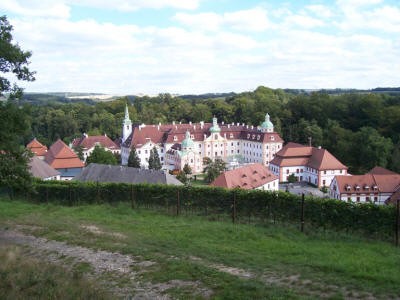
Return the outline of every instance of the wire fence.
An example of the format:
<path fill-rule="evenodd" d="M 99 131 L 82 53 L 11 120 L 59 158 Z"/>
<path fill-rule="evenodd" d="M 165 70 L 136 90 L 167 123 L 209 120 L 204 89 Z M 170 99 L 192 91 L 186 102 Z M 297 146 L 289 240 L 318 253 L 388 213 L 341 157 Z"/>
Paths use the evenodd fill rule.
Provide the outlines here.
<path fill-rule="evenodd" d="M 342 231 L 352 233 L 360 233 L 368 237 L 386 240 L 398 240 L 399 213 L 395 206 L 380 206 L 372 204 L 358 204 L 335 200 L 300 196 L 278 191 L 274 192 L 255 190 L 227 189 L 207 187 L 137 184 L 62 182 L 36 182 L 33 190 L 15 192 L 18 196 L 37 203 L 57 203 L 70 206 L 105 203 L 115 205 L 121 202 L 128 203 L 132 209 L 151 209 L 174 215 L 189 215 L 206 216 L 212 220 L 229 220 L 235 223 L 268 224 L 289 224 L 298 226 L 301 231 L 318 229 Z"/>

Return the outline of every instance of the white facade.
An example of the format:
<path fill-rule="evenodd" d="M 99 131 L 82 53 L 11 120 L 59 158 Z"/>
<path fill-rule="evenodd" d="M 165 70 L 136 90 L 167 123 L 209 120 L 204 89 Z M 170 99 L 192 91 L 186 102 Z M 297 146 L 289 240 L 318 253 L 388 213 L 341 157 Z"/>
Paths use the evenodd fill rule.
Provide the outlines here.
<path fill-rule="evenodd" d="M 268 123 L 263 123 L 258 129 L 251 126 L 228 124 L 218 124 L 216 118 L 213 118 L 212 126 L 203 122 L 196 124 L 167 124 L 162 127 L 162 125 L 141 125 L 133 129 L 133 133 L 122 138 L 126 142 L 121 144 L 121 153 L 122 165 L 126 165 L 128 161 L 131 145 L 135 145 L 142 167 L 148 167 L 147 161 L 151 148 L 156 145 L 164 169 L 172 169 L 176 164 L 176 159 L 170 152 L 174 145 L 182 143 L 182 133 L 179 133 L 181 129 L 185 128 L 193 142 L 191 150 L 193 154 L 189 161 L 193 160 L 197 161 L 196 155 L 199 155 L 201 161 L 205 156 L 213 159 L 220 158 L 227 162 L 234 160 L 239 160 L 244 163 L 261 163 L 267 166 L 274 155 L 278 151 L 282 148 L 283 141 L 277 133 L 273 132 L 273 126 L 268 117 Z M 148 134 L 145 142 L 142 137 L 138 137 L 145 129 Z M 202 171 L 201 168 L 196 166 L 196 170 Z M 122 126 L 126 126 L 126 121 Z M 140 143 L 136 139 L 141 139 Z M 165 129 L 164 136 L 162 131 Z M 175 136 L 174 132 L 178 132 Z M 178 165 L 185 165 L 181 163 Z"/>
<path fill-rule="evenodd" d="M 256 188 L 256 189 L 260 190 L 271 191 L 278 191 L 279 189 L 279 179 L 276 179 L 276 180 L 269 182 L 261 186 Z"/>

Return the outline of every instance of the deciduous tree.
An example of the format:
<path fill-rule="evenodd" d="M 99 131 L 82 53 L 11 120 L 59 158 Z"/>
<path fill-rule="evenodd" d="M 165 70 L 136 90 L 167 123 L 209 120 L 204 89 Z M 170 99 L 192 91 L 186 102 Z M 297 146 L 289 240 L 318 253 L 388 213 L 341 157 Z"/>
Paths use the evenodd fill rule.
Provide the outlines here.
<path fill-rule="evenodd" d="M 104 148 L 98 145 L 97 144 L 91 154 L 87 157 L 86 163 L 88 164 L 93 163 L 106 164 L 115 165 L 117 164 L 117 160 L 113 153 L 104 149 Z"/>
<path fill-rule="evenodd" d="M 31 177 L 27 165 L 30 158 L 30 154 L 23 146 L 23 138 L 30 129 L 29 117 L 25 110 L 16 106 L 16 104 L 11 101 L 22 96 L 22 90 L 15 83 L 11 84 L 10 79 L 10 75 L 14 75 L 17 80 L 34 81 L 34 73 L 28 69 L 29 59 L 32 54 L 28 51 L 23 51 L 18 44 L 13 43 L 12 31 L 12 27 L 5 16 L 0 16 L 0 97 L 9 92 L 8 101 L 4 103 L 0 101 L 0 118 L 1 122 L 0 135 L 0 186 L 7 186 L 11 192 L 13 187 L 18 187 L 23 188 L 29 186 Z M 7 79 L 4 75 L 7 74 Z"/>

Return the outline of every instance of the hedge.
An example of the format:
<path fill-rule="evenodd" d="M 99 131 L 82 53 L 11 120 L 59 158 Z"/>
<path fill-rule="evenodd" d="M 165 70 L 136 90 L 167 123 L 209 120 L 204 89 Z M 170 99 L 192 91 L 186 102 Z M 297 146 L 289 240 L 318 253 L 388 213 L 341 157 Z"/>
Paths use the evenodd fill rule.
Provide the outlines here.
<path fill-rule="evenodd" d="M 75 205 L 100 203 L 116 204 L 120 202 L 127 202 L 135 209 L 145 208 L 160 209 L 172 214 L 190 214 L 205 215 L 219 218 L 228 218 L 236 222 L 300 224 L 301 206 L 301 196 L 291 194 L 284 192 L 271 192 L 256 190 L 224 189 L 220 188 L 164 185 L 109 183 L 85 183 L 73 181 L 64 182 L 56 181 L 35 182 L 33 191 L 27 192 L 19 191 L 19 194 L 33 201 L 41 203 L 54 202 L 71 206 Z M 396 209 L 392 206 L 379 206 L 372 204 L 359 204 L 329 199 L 306 197 L 304 207 L 304 219 L 307 227 L 362 233 L 368 236 L 387 239 L 392 238 L 396 223 Z"/>

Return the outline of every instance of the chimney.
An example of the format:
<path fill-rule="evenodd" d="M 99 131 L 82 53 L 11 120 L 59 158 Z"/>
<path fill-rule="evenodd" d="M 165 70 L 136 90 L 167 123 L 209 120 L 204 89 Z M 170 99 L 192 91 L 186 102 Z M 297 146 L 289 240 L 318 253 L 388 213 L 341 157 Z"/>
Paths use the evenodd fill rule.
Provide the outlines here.
<path fill-rule="evenodd" d="M 173 121 L 172 124 L 175 125 L 175 121 Z"/>
<path fill-rule="evenodd" d="M 226 140 L 226 133 L 224 133 L 224 137 Z"/>
<path fill-rule="evenodd" d="M 226 125 L 229 127 L 227 128 L 230 128 L 230 124 Z"/>
<path fill-rule="evenodd" d="M 224 125 L 224 121 L 223 120 L 221 124 Z"/>
<path fill-rule="evenodd" d="M 194 124 L 193 129 L 196 130 L 196 125 L 195 126 Z"/>
<path fill-rule="evenodd" d="M 241 125 L 239 124 L 241 123 L 237 123 L 237 126 Z"/>
<path fill-rule="evenodd" d="M 193 122 L 189 121 L 189 125 L 192 125 L 192 123 Z"/>

